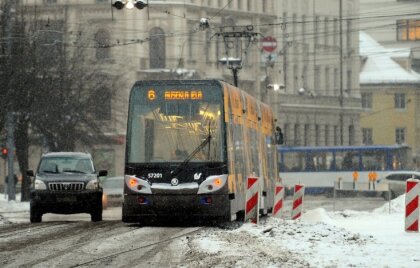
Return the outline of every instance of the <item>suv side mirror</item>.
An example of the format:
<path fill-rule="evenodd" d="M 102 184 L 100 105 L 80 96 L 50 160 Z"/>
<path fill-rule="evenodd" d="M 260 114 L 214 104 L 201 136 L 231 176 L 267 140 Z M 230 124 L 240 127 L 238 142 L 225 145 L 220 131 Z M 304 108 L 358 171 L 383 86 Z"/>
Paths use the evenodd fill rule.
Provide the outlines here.
<path fill-rule="evenodd" d="M 98 177 L 103 177 L 108 175 L 108 174 L 107 170 L 100 170 L 98 174 Z"/>
<path fill-rule="evenodd" d="M 27 170 L 26 174 L 28 175 L 26 176 L 34 177 L 34 173 L 33 170 Z"/>
<path fill-rule="evenodd" d="M 284 138 L 281 128 L 277 126 L 276 128 L 275 135 L 275 140 L 276 144 L 280 145 L 284 143 Z"/>

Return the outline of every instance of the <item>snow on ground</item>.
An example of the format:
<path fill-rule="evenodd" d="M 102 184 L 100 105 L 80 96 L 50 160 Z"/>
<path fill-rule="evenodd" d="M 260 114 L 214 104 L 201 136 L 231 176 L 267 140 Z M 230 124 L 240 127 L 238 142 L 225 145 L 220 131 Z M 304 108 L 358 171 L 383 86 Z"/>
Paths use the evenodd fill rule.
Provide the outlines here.
<path fill-rule="evenodd" d="M 225 229 L 217 228 L 206 228 L 197 234 L 189 236 L 184 239 L 184 260 L 181 266 L 190 267 L 339 267 L 420 267 L 420 233 L 408 233 L 404 231 L 404 209 L 405 195 L 391 201 L 391 212 L 388 203 L 370 212 L 346 210 L 333 212 L 320 208 L 306 211 L 300 220 L 278 219 L 269 217 L 261 220 L 259 225 L 249 223 L 229 226 Z M 28 216 L 29 206 L 27 202 L 9 202 L 0 198 L 0 224 L 7 224 L 21 221 L 21 214 L 16 220 L 14 216 L 25 212 Z"/>
<path fill-rule="evenodd" d="M 405 233 L 404 228 L 404 209 L 405 195 L 391 201 L 391 213 L 388 203 L 372 212 L 346 211 L 327 212 L 323 207 L 305 212 L 301 219 L 296 221 L 272 218 L 268 218 L 259 225 L 248 223 L 234 230 L 211 230 L 190 239 L 189 245 L 194 256 L 187 256 L 188 266 L 214 266 L 255 267 L 414 267 L 420 267 L 420 233 Z"/>

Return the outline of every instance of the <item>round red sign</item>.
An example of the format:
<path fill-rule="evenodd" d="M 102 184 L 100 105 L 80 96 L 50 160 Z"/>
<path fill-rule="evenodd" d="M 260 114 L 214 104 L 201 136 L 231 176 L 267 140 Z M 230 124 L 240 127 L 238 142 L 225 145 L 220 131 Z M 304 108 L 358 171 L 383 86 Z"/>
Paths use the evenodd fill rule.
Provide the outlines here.
<path fill-rule="evenodd" d="M 267 52 L 273 52 L 277 47 L 277 42 L 275 38 L 270 36 L 268 36 L 261 39 L 262 46 L 262 49 Z"/>

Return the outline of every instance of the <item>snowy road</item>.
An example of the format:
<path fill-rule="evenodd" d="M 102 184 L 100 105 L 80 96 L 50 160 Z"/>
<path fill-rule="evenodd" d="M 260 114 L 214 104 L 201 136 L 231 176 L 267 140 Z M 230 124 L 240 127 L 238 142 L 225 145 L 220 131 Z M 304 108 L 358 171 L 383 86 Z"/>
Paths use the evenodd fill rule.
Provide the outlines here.
<path fill-rule="evenodd" d="M 89 216 L 80 214 L 75 217 L 50 214 L 45 216 L 42 223 L 38 224 L 22 223 L 2 225 L 0 229 L 0 267 L 74 267 L 87 266 L 102 267 L 108 265 L 114 267 L 134 267 L 139 265 L 150 267 L 166 267 L 181 263 L 181 257 L 178 242 L 200 229 L 199 227 L 141 227 L 134 225 L 125 225 L 120 220 L 110 219 L 112 215 L 105 216 L 103 222 L 93 223 L 89 221 Z M 104 213 L 109 214 L 110 210 Z"/>
<path fill-rule="evenodd" d="M 373 236 L 349 232 L 334 224 L 328 225 L 333 221 L 340 222 L 360 215 L 368 218 L 373 209 L 383 206 L 381 217 L 389 217 L 387 202 L 381 198 L 369 198 L 357 197 L 336 199 L 335 206 L 336 213 L 332 212 L 334 206 L 332 198 L 305 196 L 304 211 L 308 215 L 299 223 L 294 223 L 285 217 L 286 221 L 281 221 L 274 219 L 263 220 L 261 226 L 235 224 L 227 225 L 225 229 L 210 227 L 188 227 L 184 226 L 162 227 L 143 227 L 123 224 L 120 220 L 121 216 L 121 208 L 113 208 L 104 211 L 104 222 L 90 223 L 90 216 L 86 214 L 68 215 L 45 214 L 41 224 L 30 224 L 26 204 L 20 204 L 19 209 L 5 209 L 0 206 L 0 245 L 0 267 L 7 267 L 183 267 L 325 267 L 346 267 L 353 265 L 360 267 L 368 267 L 373 263 L 363 255 L 360 260 L 354 257 L 346 258 L 359 249 L 363 251 L 372 246 L 381 247 Z M 401 267 L 415 267 L 420 264 L 420 257 L 413 256 L 408 262 L 403 262 Z M 290 215 L 291 197 L 285 201 L 286 215 Z M 413 244 L 419 242 L 419 236 L 414 236 Z M 403 218 L 394 216 L 400 225 Z M 395 253 L 397 257 L 389 256 L 391 261 L 401 256 Z M 388 265 L 386 257 L 378 256 Z M 321 223 L 314 222 L 313 218 L 321 219 Z M 397 233 L 403 233 L 402 228 L 398 227 Z M 336 255 L 339 250 L 344 257 Z M 332 248 L 338 248 L 329 254 Z"/>

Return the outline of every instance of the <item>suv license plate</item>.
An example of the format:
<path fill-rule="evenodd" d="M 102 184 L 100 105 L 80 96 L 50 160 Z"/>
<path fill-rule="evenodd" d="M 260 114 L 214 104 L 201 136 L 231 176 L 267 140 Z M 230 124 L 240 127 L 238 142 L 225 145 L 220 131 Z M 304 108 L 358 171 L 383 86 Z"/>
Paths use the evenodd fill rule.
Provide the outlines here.
<path fill-rule="evenodd" d="M 75 202 L 77 201 L 76 197 L 72 196 L 67 196 L 69 197 L 57 197 L 57 202 L 63 202 L 68 203 Z"/>

